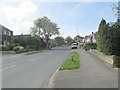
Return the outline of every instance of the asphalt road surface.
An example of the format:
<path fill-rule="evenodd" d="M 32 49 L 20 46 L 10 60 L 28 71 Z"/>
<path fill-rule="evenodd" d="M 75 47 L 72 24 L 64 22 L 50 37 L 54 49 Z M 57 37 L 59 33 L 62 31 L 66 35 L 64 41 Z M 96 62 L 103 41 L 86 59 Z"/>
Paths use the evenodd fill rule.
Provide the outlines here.
<path fill-rule="evenodd" d="M 47 86 L 47 83 L 50 77 L 54 72 L 63 62 L 71 50 L 70 47 L 57 47 L 51 50 L 46 50 L 42 52 L 30 55 L 26 55 L 22 54 L 6 56 L 3 55 L 2 64 L 2 69 L 0 70 L 2 73 L 2 88 L 42 88 Z"/>

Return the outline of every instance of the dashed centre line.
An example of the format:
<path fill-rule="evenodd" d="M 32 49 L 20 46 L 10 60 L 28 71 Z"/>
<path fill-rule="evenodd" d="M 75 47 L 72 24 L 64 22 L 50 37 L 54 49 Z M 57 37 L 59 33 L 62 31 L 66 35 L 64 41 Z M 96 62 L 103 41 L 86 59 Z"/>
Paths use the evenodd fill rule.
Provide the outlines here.
<path fill-rule="evenodd" d="M 7 67 L 0 70 L 1 71 L 11 68 L 15 67 L 17 65 L 13 65 L 8 67 Z"/>
<path fill-rule="evenodd" d="M 13 65 L 6 67 L 2 69 L 0 69 L 0 71 L 2 71 L 15 67 L 17 65 Z M 42 57 L 44 56 L 40 56 L 37 58 L 35 58 L 28 61 L 33 61 L 41 58 Z M 49 55 L 51 55 L 51 53 L 46 54 Z M 53 53 L 52 52 L 52 54 L 53 54 Z"/>
<path fill-rule="evenodd" d="M 29 60 L 29 61 L 33 61 L 41 58 L 43 56 L 40 56 L 40 57 Z"/>
<path fill-rule="evenodd" d="M 7 67 L 6 67 L 2 69 L 0 69 L 0 71 L 1 71 L 12 68 L 16 66 L 17 65 L 12 65 Z M 28 61 L 33 61 L 38 59 L 42 57 L 43 56 L 36 58 L 30 60 Z"/>

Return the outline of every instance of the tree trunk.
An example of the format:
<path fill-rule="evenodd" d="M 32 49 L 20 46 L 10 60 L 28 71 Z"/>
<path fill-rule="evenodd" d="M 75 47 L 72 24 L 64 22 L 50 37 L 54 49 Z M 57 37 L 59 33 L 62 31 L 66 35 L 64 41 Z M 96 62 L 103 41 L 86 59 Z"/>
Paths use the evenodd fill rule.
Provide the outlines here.
<path fill-rule="evenodd" d="M 39 39 L 39 49 L 41 49 L 41 39 Z"/>
<path fill-rule="evenodd" d="M 46 48 L 49 48 L 49 44 L 47 39 L 46 42 Z"/>

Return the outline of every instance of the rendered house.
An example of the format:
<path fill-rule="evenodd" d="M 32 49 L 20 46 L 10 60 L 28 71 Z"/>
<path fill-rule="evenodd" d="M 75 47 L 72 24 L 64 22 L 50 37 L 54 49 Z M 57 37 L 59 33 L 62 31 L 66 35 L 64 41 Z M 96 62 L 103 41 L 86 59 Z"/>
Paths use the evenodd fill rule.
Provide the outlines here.
<path fill-rule="evenodd" d="M 86 43 L 91 42 L 96 43 L 96 40 L 95 35 L 92 31 L 92 34 L 85 36 L 84 41 Z"/>
<path fill-rule="evenodd" d="M 13 35 L 13 31 L 12 31 L 5 27 L 0 24 L 0 46 L 7 47 L 10 43 L 12 40 Z"/>

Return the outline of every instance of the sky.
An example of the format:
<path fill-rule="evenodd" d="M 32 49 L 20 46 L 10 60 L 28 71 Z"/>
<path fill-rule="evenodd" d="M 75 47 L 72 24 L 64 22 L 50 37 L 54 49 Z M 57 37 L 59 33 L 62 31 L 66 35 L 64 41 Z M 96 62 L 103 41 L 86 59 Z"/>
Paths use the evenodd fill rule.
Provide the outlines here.
<path fill-rule="evenodd" d="M 91 34 L 92 31 L 95 32 L 97 31 L 99 24 L 103 17 L 107 22 L 115 22 L 117 18 L 117 16 L 115 16 L 115 12 L 113 12 L 112 7 L 114 6 L 113 4 L 117 5 L 117 2 L 112 2 L 114 1 L 108 2 L 101 2 L 99 1 L 97 2 L 93 0 L 84 0 L 84 2 L 77 2 L 79 1 L 73 2 L 69 2 L 65 0 L 60 1 L 58 0 L 60 2 L 52 1 L 41 2 L 38 0 L 1 0 L 0 3 L 0 24 L 6 27 L 11 30 L 12 30 L 14 35 L 27 34 L 29 34 L 31 30 L 30 29 L 34 24 L 34 20 L 35 20 L 44 16 L 46 16 L 54 22 L 60 27 L 60 36 L 67 37 L 68 35 L 72 37 L 74 37 L 77 35 L 83 36 Z"/>

